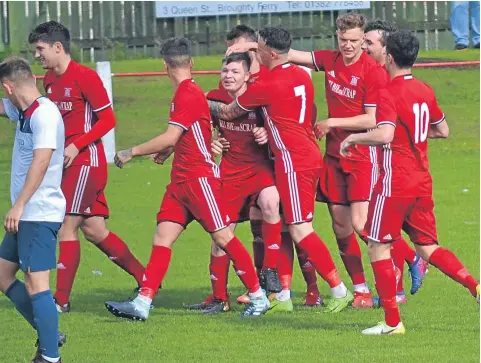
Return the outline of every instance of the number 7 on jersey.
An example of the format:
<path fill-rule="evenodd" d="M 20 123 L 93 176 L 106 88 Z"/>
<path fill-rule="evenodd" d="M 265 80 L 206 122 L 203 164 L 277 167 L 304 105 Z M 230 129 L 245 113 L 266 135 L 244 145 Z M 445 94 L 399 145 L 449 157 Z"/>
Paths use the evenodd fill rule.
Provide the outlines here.
<path fill-rule="evenodd" d="M 294 88 L 294 92 L 296 97 L 300 97 L 299 96 L 302 98 L 302 102 L 300 114 L 299 121 L 300 124 L 304 123 L 306 107 L 306 93 L 305 86 L 303 85 L 295 87 Z"/>

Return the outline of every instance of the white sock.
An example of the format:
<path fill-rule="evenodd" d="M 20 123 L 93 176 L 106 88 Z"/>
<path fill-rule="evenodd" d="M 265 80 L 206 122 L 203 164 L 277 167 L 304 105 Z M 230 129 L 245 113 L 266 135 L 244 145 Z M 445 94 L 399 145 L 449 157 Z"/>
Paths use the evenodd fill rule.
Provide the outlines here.
<path fill-rule="evenodd" d="M 353 286 L 353 290 L 357 292 L 364 293 L 369 293 L 369 289 L 366 283 L 361 283 L 363 284 L 358 284 Z"/>
<path fill-rule="evenodd" d="M 264 293 L 260 287 L 258 290 L 252 293 L 249 293 L 249 296 L 252 298 L 259 298 L 263 296 L 264 294 Z"/>
<path fill-rule="evenodd" d="M 331 291 L 332 296 L 336 298 L 344 298 L 347 294 L 347 289 L 343 282 L 342 281 L 339 285 L 330 289 Z"/>
<path fill-rule="evenodd" d="M 152 302 L 152 299 L 149 298 L 142 295 L 138 295 L 134 300 L 134 303 L 139 304 L 139 305 L 148 308 L 149 310 Z"/>
<path fill-rule="evenodd" d="M 282 290 L 281 292 L 276 294 L 276 299 L 279 301 L 286 301 L 290 299 L 290 290 Z"/>
<path fill-rule="evenodd" d="M 60 357 L 55 358 L 51 358 L 44 355 L 41 356 L 46 360 L 46 361 L 54 363 L 58 362 L 60 359 Z"/>

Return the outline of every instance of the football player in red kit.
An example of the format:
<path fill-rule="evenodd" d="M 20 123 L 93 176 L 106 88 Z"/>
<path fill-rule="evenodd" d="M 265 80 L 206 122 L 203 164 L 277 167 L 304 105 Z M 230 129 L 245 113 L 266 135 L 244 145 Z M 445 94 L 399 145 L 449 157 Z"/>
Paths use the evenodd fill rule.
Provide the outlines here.
<path fill-rule="evenodd" d="M 230 223 L 221 196 L 221 183 L 219 169 L 212 159 L 208 146 L 212 141 L 212 127 L 208 104 L 204 93 L 191 77 L 192 60 L 190 41 L 185 38 L 171 38 L 164 43 L 161 50 L 165 67 L 175 92 L 170 110 L 169 124 L 166 132 L 145 143 L 117 153 L 116 158 L 116 165 L 121 167 L 135 156 L 156 154 L 174 148 L 174 157 L 171 172 L 171 182 L 167 187 L 157 217 L 157 229 L 153 239 L 152 251 L 139 294 L 135 299 L 122 302 L 106 301 L 106 308 L 114 315 L 135 320 L 146 320 L 149 315 L 151 302 L 167 272 L 171 258 L 172 246 L 190 222 L 197 220 L 212 237 L 215 243 L 224 250 L 233 262 L 237 274 L 249 291 L 251 303 L 247 305 L 241 316 L 258 316 L 266 312 L 269 307 L 269 302 L 262 290 L 251 258 L 247 250 L 228 227 Z"/>
<path fill-rule="evenodd" d="M 108 230 L 105 221 L 109 214 L 105 193 L 107 181 L 107 165 L 105 153 L 101 138 L 115 126 L 116 121 L 112 106 L 102 82 L 96 72 L 72 60 L 70 54 L 70 35 L 68 29 L 56 21 L 50 21 L 39 25 L 30 33 L 28 41 L 35 46 L 35 56 L 47 71 L 44 81 L 45 95 L 57 105 L 62 115 L 65 126 L 65 163 L 61 187 L 67 203 L 65 220 L 58 234 L 59 241 L 59 251 L 56 292 L 54 296 L 59 312 L 70 312 L 70 295 L 80 260 L 80 247 L 78 229 L 82 231 L 86 239 L 91 242 L 107 255 L 109 259 L 135 278 L 139 286 L 145 269 L 133 255 L 124 241 Z"/>
<path fill-rule="evenodd" d="M 292 40 L 289 32 L 279 27 L 266 27 L 259 31 L 259 41 L 255 46 L 262 63 L 270 69 L 268 76 L 254 83 L 234 102 L 228 105 L 211 104 L 211 112 L 214 116 L 227 120 L 234 120 L 241 115 L 257 107 L 262 107 L 269 135 L 269 145 L 275 157 L 275 179 L 283 210 L 284 221 L 288 226 L 292 239 L 306 251 L 309 259 L 323 279 L 329 283 L 333 297 L 326 306 L 328 311 L 339 312 L 352 303 L 353 297 L 340 278 L 338 271 L 326 246 L 313 229 L 312 224 L 316 186 L 318 182 L 319 171 L 322 165 L 322 157 L 313 132 L 311 124 L 314 94 L 314 88 L 310 76 L 302 69 L 288 62 L 288 54 Z"/>
<path fill-rule="evenodd" d="M 391 245 L 397 243 L 401 237 L 401 229 L 405 231 L 415 245 L 417 253 L 425 260 L 459 283 L 466 287 L 479 303 L 480 285 L 452 252 L 438 245 L 432 188 L 432 178 L 429 171 L 427 138 L 448 138 L 449 130 L 444 114 L 440 109 L 432 88 L 412 76 L 411 69 L 419 52 L 419 40 L 413 32 L 404 30 L 392 33 L 386 39 L 386 67 L 392 80 L 386 89 L 380 91 L 377 103 L 376 128 L 370 132 L 349 135 L 340 146 L 340 154 L 348 158 L 357 145 L 377 146 L 382 168 L 369 205 L 368 219 L 363 233 L 368 239 L 368 249 L 377 289 L 385 315 L 385 320 L 377 325 L 362 332 L 367 335 L 381 335 L 404 334 L 406 329 L 401 321 L 396 298 L 396 278 L 391 257 Z"/>

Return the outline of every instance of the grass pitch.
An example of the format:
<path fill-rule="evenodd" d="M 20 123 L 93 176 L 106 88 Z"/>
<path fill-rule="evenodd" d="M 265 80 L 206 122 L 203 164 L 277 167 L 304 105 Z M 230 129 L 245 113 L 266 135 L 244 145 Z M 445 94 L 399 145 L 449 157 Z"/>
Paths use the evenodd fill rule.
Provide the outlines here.
<path fill-rule="evenodd" d="M 265 316 L 257 320 L 241 321 L 238 316 L 242 308 L 233 304 L 233 312 L 216 316 L 204 316 L 184 309 L 182 305 L 201 301 L 210 291 L 208 268 L 210 238 L 197 223 L 192 223 L 174 247 L 172 263 L 149 320 L 145 323 L 133 323 L 116 319 L 104 309 L 104 300 L 126 298 L 136 283 L 113 264 L 96 248 L 83 240 L 81 264 L 71 298 L 72 313 L 60 316 L 60 329 L 68 334 L 68 343 L 61 351 L 63 362 L 222 362 L 278 361 L 321 362 L 473 362 L 479 360 L 479 307 L 467 291 L 431 267 L 423 288 L 400 309 L 408 332 L 402 337 L 363 337 L 359 331 L 383 319 L 381 310 L 359 311 L 348 310 L 336 315 L 299 308 L 305 286 L 299 269 L 295 262 L 293 285 L 295 312 L 289 315 Z M 430 141 L 431 170 L 433 174 L 439 237 L 442 245 L 452 249 L 478 279 L 480 266 L 479 203 L 479 135 L 480 109 L 479 68 L 415 70 L 414 74 L 434 87 L 451 129 L 450 139 Z M 149 257 L 156 213 L 169 177 L 170 165 L 160 167 L 145 159 L 139 159 L 126 166 L 123 171 L 110 166 L 107 193 L 111 214 L 108 224 L 110 229 L 126 240 L 134 253 L 146 264 Z M 149 139 L 165 130 L 172 92 L 168 77 L 150 78 L 114 78 L 114 106 L 118 120 L 116 132 L 117 149 L 121 149 Z M 0 362 L 29 362 L 34 353 L 35 334 L 4 296 L 0 296 Z M 9 207 L 9 178 L 14 127 L 4 120 L 0 137 L 0 207 L 5 215 Z M 347 284 L 351 285 L 338 254 L 326 206 L 318 203 L 315 218 L 315 228 L 326 241 Z M 113 72 L 162 70 L 159 59 L 113 63 Z M 425 53 L 425 57 L 479 59 L 479 50 L 461 53 L 447 52 Z M 322 74 L 314 74 L 319 115 L 326 114 Z M 218 69 L 220 57 L 196 58 L 196 69 Z M 217 86 L 218 76 L 198 76 L 197 81 L 205 91 Z M 231 271 L 230 288 L 233 300 L 244 291 L 240 282 Z M 250 249 L 251 241 L 248 224 L 239 226 L 237 233 Z M 365 254 L 365 268 L 370 287 L 374 289 L 372 272 Z M 321 279 L 319 284 L 322 295 L 328 295 L 328 287 Z M 410 284 L 406 276 L 405 285 L 408 289 Z"/>

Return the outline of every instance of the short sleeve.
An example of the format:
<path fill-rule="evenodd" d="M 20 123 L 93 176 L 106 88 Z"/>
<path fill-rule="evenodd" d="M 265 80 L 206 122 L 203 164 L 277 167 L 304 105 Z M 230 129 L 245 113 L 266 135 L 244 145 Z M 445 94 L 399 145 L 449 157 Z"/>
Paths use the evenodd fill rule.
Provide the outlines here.
<path fill-rule="evenodd" d="M 59 137 L 58 133 L 60 132 L 59 124 L 63 123 L 61 116 L 58 110 L 52 106 L 40 106 L 32 115 L 30 123 L 33 136 L 33 149 L 51 149 L 55 150 L 59 147 L 58 143 Z"/>
<path fill-rule="evenodd" d="M 192 96 L 184 92 L 177 97 L 176 96 L 171 104 L 170 113 L 169 124 L 180 127 L 186 131 L 198 120 L 194 118 L 199 114 L 192 111 L 195 110 L 195 105 L 198 104 Z"/>
<path fill-rule="evenodd" d="M 266 106 L 270 104 L 269 96 L 270 92 L 268 83 L 260 80 L 249 85 L 247 89 L 241 96 L 237 97 L 236 102 L 238 106 L 246 111 L 252 111 L 255 107 Z"/>
<path fill-rule="evenodd" d="M 11 121 L 16 122 L 19 120 L 19 110 L 12 104 L 10 100 L 3 98 L 5 99 L 2 99 L 5 112 L 7 116 Z"/>
<path fill-rule="evenodd" d="M 92 70 L 88 70 L 81 75 L 83 82 L 79 85 L 81 85 L 81 91 L 83 95 L 92 108 L 93 112 L 98 112 L 111 106 L 111 102 L 109 98 L 106 90 L 100 77 L 96 72 Z"/>
<path fill-rule="evenodd" d="M 395 103 L 393 97 L 388 90 L 384 89 L 379 91 L 377 101 L 376 101 L 378 105 L 376 111 L 376 124 L 378 125 L 389 124 L 396 127 L 398 117 Z"/>
<path fill-rule="evenodd" d="M 388 83 L 388 77 L 386 72 L 383 68 L 379 66 L 372 69 L 365 78 L 364 103 L 364 107 L 376 107 L 378 99 L 379 90 L 385 88 Z"/>
<path fill-rule="evenodd" d="M 433 100 L 431 104 L 430 111 L 430 121 L 431 125 L 434 125 L 442 123 L 445 119 L 445 115 L 440 108 L 436 98 L 433 91 Z"/>
<path fill-rule="evenodd" d="M 315 68 L 316 71 L 323 71 L 326 69 L 326 65 L 333 57 L 333 51 L 327 50 L 319 50 L 315 51 L 312 51 L 311 53 L 313 64 Z"/>

